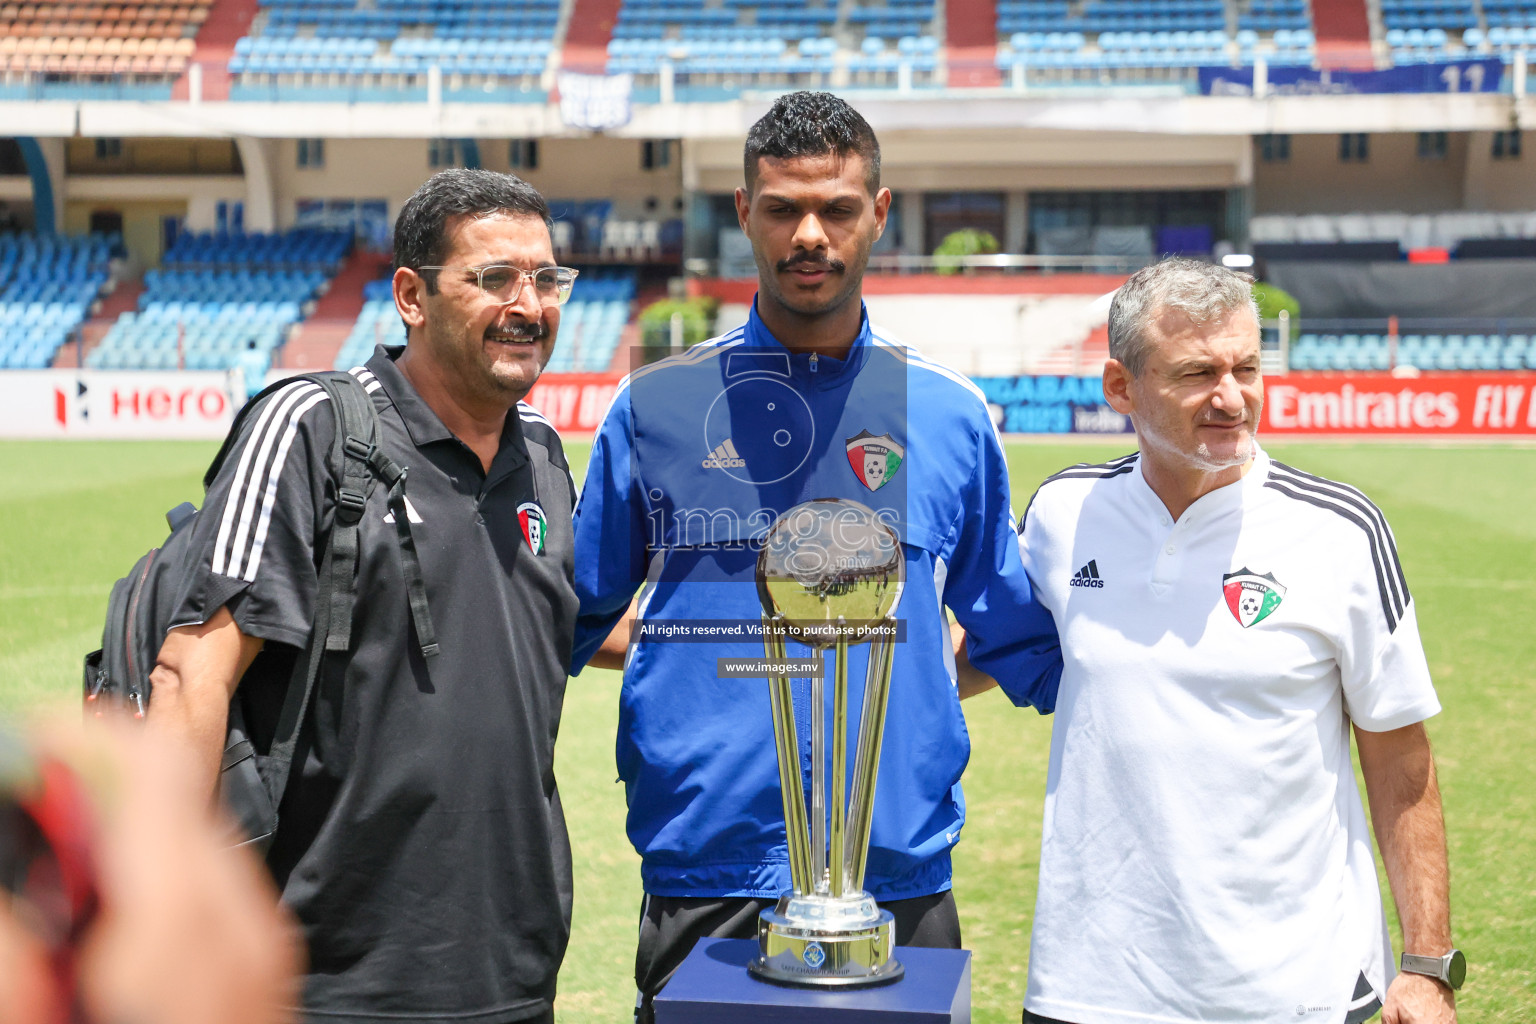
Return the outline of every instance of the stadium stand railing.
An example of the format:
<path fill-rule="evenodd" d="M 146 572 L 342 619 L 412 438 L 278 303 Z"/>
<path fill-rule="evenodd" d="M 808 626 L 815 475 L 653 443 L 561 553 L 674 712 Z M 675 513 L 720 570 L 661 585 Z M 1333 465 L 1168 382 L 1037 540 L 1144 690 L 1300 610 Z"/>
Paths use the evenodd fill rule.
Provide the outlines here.
<path fill-rule="evenodd" d="M 342 232 L 303 229 L 280 234 L 183 234 L 166 253 L 162 269 L 147 272 L 137 311 L 122 314 L 85 361 L 93 369 L 182 369 L 215 370 L 242 369 L 249 384 L 259 387 L 292 326 L 302 318 L 305 308 L 326 285 L 350 249 L 351 237 Z"/>
<path fill-rule="evenodd" d="M 103 236 L 73 237 L 10 233 L 0 234 L 0 369 L 44 369 L 51 365 L 60 347 L 76 334 L 96 300 L 109 286 L 112 241 Z"/>

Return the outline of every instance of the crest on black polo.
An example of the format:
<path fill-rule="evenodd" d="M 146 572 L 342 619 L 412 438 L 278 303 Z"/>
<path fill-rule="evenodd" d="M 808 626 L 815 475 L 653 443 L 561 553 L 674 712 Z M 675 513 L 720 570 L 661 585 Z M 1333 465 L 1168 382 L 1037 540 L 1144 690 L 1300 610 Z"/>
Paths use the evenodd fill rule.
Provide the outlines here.
<path fill-rule="evenodd" d="M 1269 616 L 1282 602 L 1287 588 L 1279 583 L 1271 573 L 1259 575 L 1246 567 L 1235 572 L 1223 575 L 1223 591 L 1228 608 L 1241 626 L 1246 629 Z"/>
<path fill-rule="evenodd" d="M 535 502 L 525 502 L 518 506 L 517 514 L 519 522 L 530 549 L 535 555 L 542 554 L 544 549 L 547 520 L 541 507 Z"/>

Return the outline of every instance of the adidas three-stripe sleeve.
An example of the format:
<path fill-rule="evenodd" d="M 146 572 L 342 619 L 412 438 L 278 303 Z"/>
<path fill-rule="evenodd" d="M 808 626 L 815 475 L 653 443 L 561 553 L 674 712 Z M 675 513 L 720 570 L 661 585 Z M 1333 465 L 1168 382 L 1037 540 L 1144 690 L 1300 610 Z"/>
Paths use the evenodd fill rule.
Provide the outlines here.
<path fill-rule="evenodd" d="M 173 626 L 202 623 L 226 606 L 244 635 L 296 646 L 307 643 L 317 585 L 314 545 L 332 515 L 334 497 L 327 463 L 335 424 L 324 390 L 308 381 L 298 381 L 271 394 L 245 418 L 240 437 L 209 487 L 203 507 L 193 526 L 191 567 L 179 590 Z"/>
<path fill-rule="evenodd" d="M 1307 523 L 1315 543 L 1326 544 L 1336 563 L 1337 602 L 1334 638 L 1344 704 L 1352 722 L 1366 731 L 1386 731 L 1419 722 L 1439 711 L 1412 601 L 1392 532 L 1381 510 L 1358 489 L 1272 461 L 1264 486 L 1267 493 L 1277 494 L 1293 503 L 1297 520 Z"/>
<path fill-rule="evenodd" d="M 573 674 L 580 672 L 618 621 L 645 575 L 646 542 L 645 529 L 646 503 L 635 481 L 632 464 L 635 457 L 628 388 L 620 388 L 594 440 L 584 482 L 574 514 L 575 541 L 578 551 L 602 551 L 600 558 L 577 558 L 574 585 L 583 610 L 577 621 L 571 666 Z"/>

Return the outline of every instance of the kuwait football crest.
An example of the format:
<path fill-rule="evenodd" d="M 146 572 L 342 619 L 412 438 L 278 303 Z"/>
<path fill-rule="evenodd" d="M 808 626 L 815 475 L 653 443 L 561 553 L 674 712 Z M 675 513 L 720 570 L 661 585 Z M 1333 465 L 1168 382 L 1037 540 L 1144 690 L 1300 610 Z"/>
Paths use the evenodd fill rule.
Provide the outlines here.
<path fill-rule="evenodd" d="M 536 555 L 542 554 L 545 545 L 546 517 L 541 507 L 536 502 L 525 502 L 518 506 L 517 513 L 522 530 L 532 552 Z"/>
<path fill-rule="evenodd" d="M 874 435 L 865 429 L 856 436 L 846 441 L 849 462 L 857 478 L 871 491 L 877 491 L 896 475 L 904 459 L 904 448 L 895 442 L 890 434 Z"/>
<path fill-rule="evenodd" d="M 1272 574 L 1258 574 L 1246 568 L 1223 576 L 1223 587 L 1226 603 L 1234 617 L 1242 627 L 1246 628 L 1266 618 L 1281 604 L 1287 588 L 1280 584 Z"/>

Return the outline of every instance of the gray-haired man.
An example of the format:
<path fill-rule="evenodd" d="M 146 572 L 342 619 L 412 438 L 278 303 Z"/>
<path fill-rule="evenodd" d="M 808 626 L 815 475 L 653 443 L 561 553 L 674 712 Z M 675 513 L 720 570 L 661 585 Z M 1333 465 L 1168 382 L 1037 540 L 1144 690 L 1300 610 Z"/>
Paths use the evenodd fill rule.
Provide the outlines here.
<path fill-rule="evenodd" d="M 1263 402 L 1259 325 L 1247 278 L 1206 263 L 1175 258 L 1146 268 L 1127 281 L 1112 305 L 1104 391 L 1109 404 L 1132 419 L 1141 451 L 1103 465 L 1070 467 L 1041 486 L 1021 527 L 1023 559 L 1037 593 L 1059 626 L 1065 661 L 1052 740 L 1025 1020 L 1101 1024 L 1200 1021 L 1359 1024 L 1383 1008 L 1386 1022 L 1451 1022 L 1463 962 L 1451 945 L 1444 829 L 1434 766 L 1422 721 L 1439 710 L 1392 535 L 1380 511 L 1355 489 L 1275 463 L 1255 443 Z M 1395 979 L 1367 824 L 1350 764 L 1351 723 L 1404 936 L 1405 972 Z"/>

